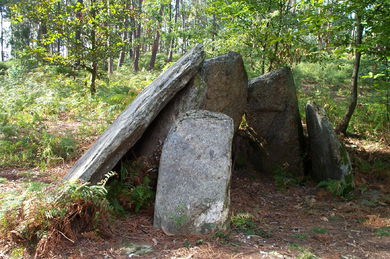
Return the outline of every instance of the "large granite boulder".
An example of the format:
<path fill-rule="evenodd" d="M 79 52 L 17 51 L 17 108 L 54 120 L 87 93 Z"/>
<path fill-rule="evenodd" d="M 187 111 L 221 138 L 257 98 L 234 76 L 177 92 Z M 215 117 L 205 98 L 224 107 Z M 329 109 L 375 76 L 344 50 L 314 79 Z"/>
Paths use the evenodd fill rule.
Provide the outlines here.
<path fill-rule="evenodd" d="M 312 175 L 316 180 L 320 181 L 332 179 L 341 180 L 351 180 L 351 172 L 352 168 L 350 159 L 345 147 L 339 140 L 333 129 L 331 124 L 329 121 L 323 108 L 312 102 L 308 102 L 306 105 L 306 118 L 308 134 L 309 136 L 310 154 L 312 165 Z"/>
<path fill-rule="evenodd" d="M 179 116 L 190 110 L 200 109 L 223 113 L 233 118 L 236 131 L 241 123 L 243 113 L 245 110 L 247 99 L 247 76 L 241 55 L 234 52 L 230 52 L 227 54 L 205 60 L 199 72 L 184 89 L 179 92 L 167 105 L 153 122 L 136 145 L 133 152 L 138 157 L 145 157 L 148 161 L 151 167 L 157 167 L 159 161 L 162 145 L 170 129 Z"/>
<path fill-rule="evenodd" d="M 191 79 L 197 74 L 204 59 L 204 54 L 202 45 L 197 45 L 154 81 L 140 93 L 137 97 L 118 117 L 115 121 L 83 155 L 70 170 L 65 178 L 68 179 L 80 179 L 94 183 L 98 181 L 108 172 L 112 169 L 129 149 L 138 141 L 150 124 L 171 99 L 182 89 L 186 86 Z"/>
<path fill-rule="evenodd" d="M 154 226 L 162 229 L 165 233 L 178 234 L 203 234 L 225 229 L 227 227 L 230 198 L 231 158 L 232 141 L 234 133 L 233 120 L 226 115 L 202 110 L 188 112 L 176 121 L 165 141 L 162 152 L 160 162 L 154 216 Z"/>
<path fill-rule="evenodd" d="M 301 121 L 298 108 L 298 104 L 294 82 L 292 73 L 290 69 L 286 67 L 253 79 L 249 81 L 247 116 L 247 123 L 256 133 L 261 139 L 264 153 L 259 158 L 259 162 L 262 166 L 262 171 L 268 173 L 272 173 L 276 170 L 285 170 L 298 175 L 303 175 L 303 133 Z"/>
<path fill-rule="evenodd" d="M 223 113 L 233 118 L 236 131 L 241 123 L 247 102 L 247 87 L 248 81 L 242 58 L 240 54 L 233 52 L 229 52 L 228 54 L 205 60 L 204 64 L 201 71 L 201 76 L 207 86 L 207 89 L 204 102 L 201 106 L 202 109 L 217 112 Z"/>

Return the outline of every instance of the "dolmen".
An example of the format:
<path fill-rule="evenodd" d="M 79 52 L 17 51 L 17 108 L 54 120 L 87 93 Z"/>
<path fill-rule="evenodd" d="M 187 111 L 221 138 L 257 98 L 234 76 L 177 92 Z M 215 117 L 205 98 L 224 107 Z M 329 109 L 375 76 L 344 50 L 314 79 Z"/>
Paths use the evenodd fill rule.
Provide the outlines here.
<path fill-rule="evenodd" d="M 297 98 L 292 72 L 289 68 L 283 68 L 248 81 L 243 60 L 240 54 L 233 52 L 205 60 L 202 45 L 198 44 L 158 77 L 137 96 L 89 149 L 82 156 L 69 171 L 65 178 L 69 180 L 78 179 L 95 184 L 123 160 L 144 158 L 149 166 L 158 173 L 154 220 L 154 226 L 170 234 L 204 234 L 224 230 L 228 227 L 230 200 L 230 181 L 234 164 L 245 161 L 239 165 L 246 171 L 252 162 L 256 171 L 271 174 L 281 169 L 303 177 L 304 139 Z M 330 165 L 349 157 L 330 130 L 320 131 L 326 126 L 331 126 L 319 108 L 311 104 L 306 107 L 314 176 L 321 180 L 331 178 L 341 178 L 350 173 L 350 163 L 342 163 L 332 167 Z M 325 155 L 336 156 L 340 158 L 322 163 Z M 325 149 L 327 145 L 339 153 Z M 251 158 L 246 160 L 241 157 Z"/>

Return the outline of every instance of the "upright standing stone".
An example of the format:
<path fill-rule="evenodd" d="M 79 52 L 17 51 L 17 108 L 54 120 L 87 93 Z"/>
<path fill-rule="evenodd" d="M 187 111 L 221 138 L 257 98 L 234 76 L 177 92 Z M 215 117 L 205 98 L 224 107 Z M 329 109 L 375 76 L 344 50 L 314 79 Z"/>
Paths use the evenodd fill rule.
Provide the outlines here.
<path fill-rule="evenodd" d="M 245 111 L 247 100 L 247 88 L 248 80 L 241 55 L 235 52 L 229 52 L 228 54 L 205 60 L 201 73 L 202 78 L 207 85 L 207 89 L 204 102 L 200 108 L 214 112 L 219 112 L 230 116 L 234 121 L 235 130 L 237 130 L 242 120 L 242 117 Z"/>
<path fill-rule="evenodd" d="M 263 141 L 263 145 L 264 153 L 259 158 L 263 171 L 271 173 L 278 169 L 282 169 L 298 175 L 303 175 L 303 133 L 301 121 L 298 108 L 298 104 L 294 82 L 292 73 L 290 69 L 286 67 L 253 79 L 249 83 L 248 97 L 247 120 L 249 126 L 253 128 L 256 133 Z"/>
<path fill-rule="evenodd" d="M 204 53 L 202 49 L 202 45 L 198 45 L 191 50 L 141 92 L 137 97 L 118 117 L 115 121 L 100 137 L 93 145 L 76 163 L 70 170 L 65 178 L 68 179 L 80 179 L 94 183 L 98 181 L 108 172 L 113 168 L 122 157 L 139 139 L 149 125 L 176 93 L 183 89 L 199 70 L 204 58 Z"/>
<path fill-rule="evenodd" d="M 227 54 L 205 60 L 203 65 L 200 71 L 186 87 L 178 93 L 162 111 L 147 130 L 135 147 L 135 154 L 146 158 L 152 165 L 157 166 L 158 163 L 162 145 L 171 127 L 179 116 L 190 110 L 200 109 L 223 113 L 233 118 L 236 131 L 241 123 L 242 116 L 245 110 L 247 99 L 247 76 L 241 55 L 234 52 L 230 52 Z"/>
<path fill-rule="evenodd" d="M 351 182 L 352 178 L 351 172 L 352 168 L 349 156 L 343 144 L 338 139 L 329 121 L 323 108 L 316 104 L 309 101 L 306 105 L 306 118 L 310 147 L 310 155 L 312 163 L 312 175 L 316 180 L 321 181 L 331 179 L 342 180 L 346 180 Z"/>
<path fill-rule="evenodd" d="M 202 110 L 189 112 L 178 120 L 170 131 L 163 147 L 160 163 L 154 215 L 154 226 L 172 234 L 192 234 L 207 233 L 225 229 L 227 225 L 230 199 L 231 157 L 232 142 L 234 131 L 233 120 L 226 115 Z"/>

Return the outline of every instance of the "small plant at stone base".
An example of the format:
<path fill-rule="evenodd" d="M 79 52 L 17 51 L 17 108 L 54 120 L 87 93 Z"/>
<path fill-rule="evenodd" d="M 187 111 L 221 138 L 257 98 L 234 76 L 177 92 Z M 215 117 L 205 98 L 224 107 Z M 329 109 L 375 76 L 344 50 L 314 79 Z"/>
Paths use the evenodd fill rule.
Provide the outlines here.
<path fill-rule="evenodd" d="M 107 186 L 108 192 L 108 199 L 113 207 L 115 214 L 122 216 L 131 211 L 139 212 L 143 208 L 151 203 L 153 200 L 155 193 L 152 187 L 152 182 L 149 176 L 151 173 L 147 164 L 142 159 L 130 162 L 121 161 L 121 168 L 118 177 L 110 181 Z"/>
<path fill-rule="evenodd" d="M 386 227 L 381 227 L 375 230 L 375 234 L 378 236 L 385 237 L 389 237 L 390 235 L 390 226 L 384 226 Z"/>
<path fill-rule="evenodd" d="M 280 167 L 282 166 L 278 167 L 274 170 L 273 177 L 278 190 L 284 190 L 291 186 L 297 185 L 301 183 L 301 179 L 300 179 L 295 176 L 290 172 L 285 169 L 285 167 Z"/>
<path fill-rule="evenodd" d="M 325 181 L 320 182 L 317 186 L 318 187 L 322 187 L 326 188 L 329 192 L 344 199 L 351 199 L 352 197 L 352 192 L 354 189 L 354 187 L 352 175 L 347 175 L 344 180 L 337 180 L 333 179 Z"/>
<path fill-rule="evenodd" d="M 300 245 L 293 243 L 292 243 L 288 245 L 288 249 L 297 251 L 302 252 L 295 258 L 300 259 L 316 259 L 317 257 L 306 248 Z"/>
<path fill-rule="evenodd" d="M 215 233 L 214 236 L 216 239 L 222 243 L 228 243 L 229 241 L 229 233 L 221 232 L 223 231 L 219 231 Z"/>
<path fill-rule="evenodd" d="M 327 229 L 319 227 L 313 227 L 312 230 L 313 233 L 320 234 L 325 234 L 327 233 Z"/>
<path fill-rule="evenodd" d="M 231 222 L 233 227 L 236 231 L 244 233 L 246 235 L 257 235 L 266 238 L 270 237 L 270 234 L 262 229 L 253 221 L 254 219 L 253 215 L 249 213 L 239 213 L 231 217 Z"/>
<path fill-rule="evenodd" d="M 306 240 L 307 239 L 307 235 L 302 233 L 297 233 L 293 235 L 293 237 L 301 240 Z"/>

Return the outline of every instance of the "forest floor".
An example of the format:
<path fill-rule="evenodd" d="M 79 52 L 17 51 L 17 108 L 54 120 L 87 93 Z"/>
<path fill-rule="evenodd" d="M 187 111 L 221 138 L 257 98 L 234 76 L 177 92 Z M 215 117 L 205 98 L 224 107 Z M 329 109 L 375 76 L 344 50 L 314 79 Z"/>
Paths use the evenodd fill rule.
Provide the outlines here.
<path fill-rule="evenodd" d="M 105 240 L 93 233 L 84 233 L 78 241 L 64 239 L 55 250 L 50 252 L 47 258 L 259 258 L 390 258 L 390 187 L 390 167 L 390 147 L 384 144 L 352 139 L 345 139 L 355 163 L 355 175 L 356 189 L 352 198 L 344 199 L 335 196 L 324 189 L 318 188 L 314 183 L 306 182 L 293 186 L 276 186 L 274 178 L 254 172 L 234 172 L 231 185 L 231 215 L 242 215 L 246 224 L 244 229 L 233 228 L 229 231 L 206 236 L 171 236 L 153 228 L 153 206 L 138 213 L 115 221 L 112 226 L 112 237 Z M 23 170 L 10 168 L 0 171 L 0 179 L 7 179 L 0 182 L 2 193 L 8 193 L 24 187 L 23 183 L 30 181 L 50 183 L 60 180 L 75 161 L 46 169 L 46 173 L 35 169 Z M 10 247 L 4 244 L 0 248 L 0 258 L 8 258 Z M 367 171 L 362 164 L 374 164 L 378 161 L 386 166 L 372 167 Z"/>

